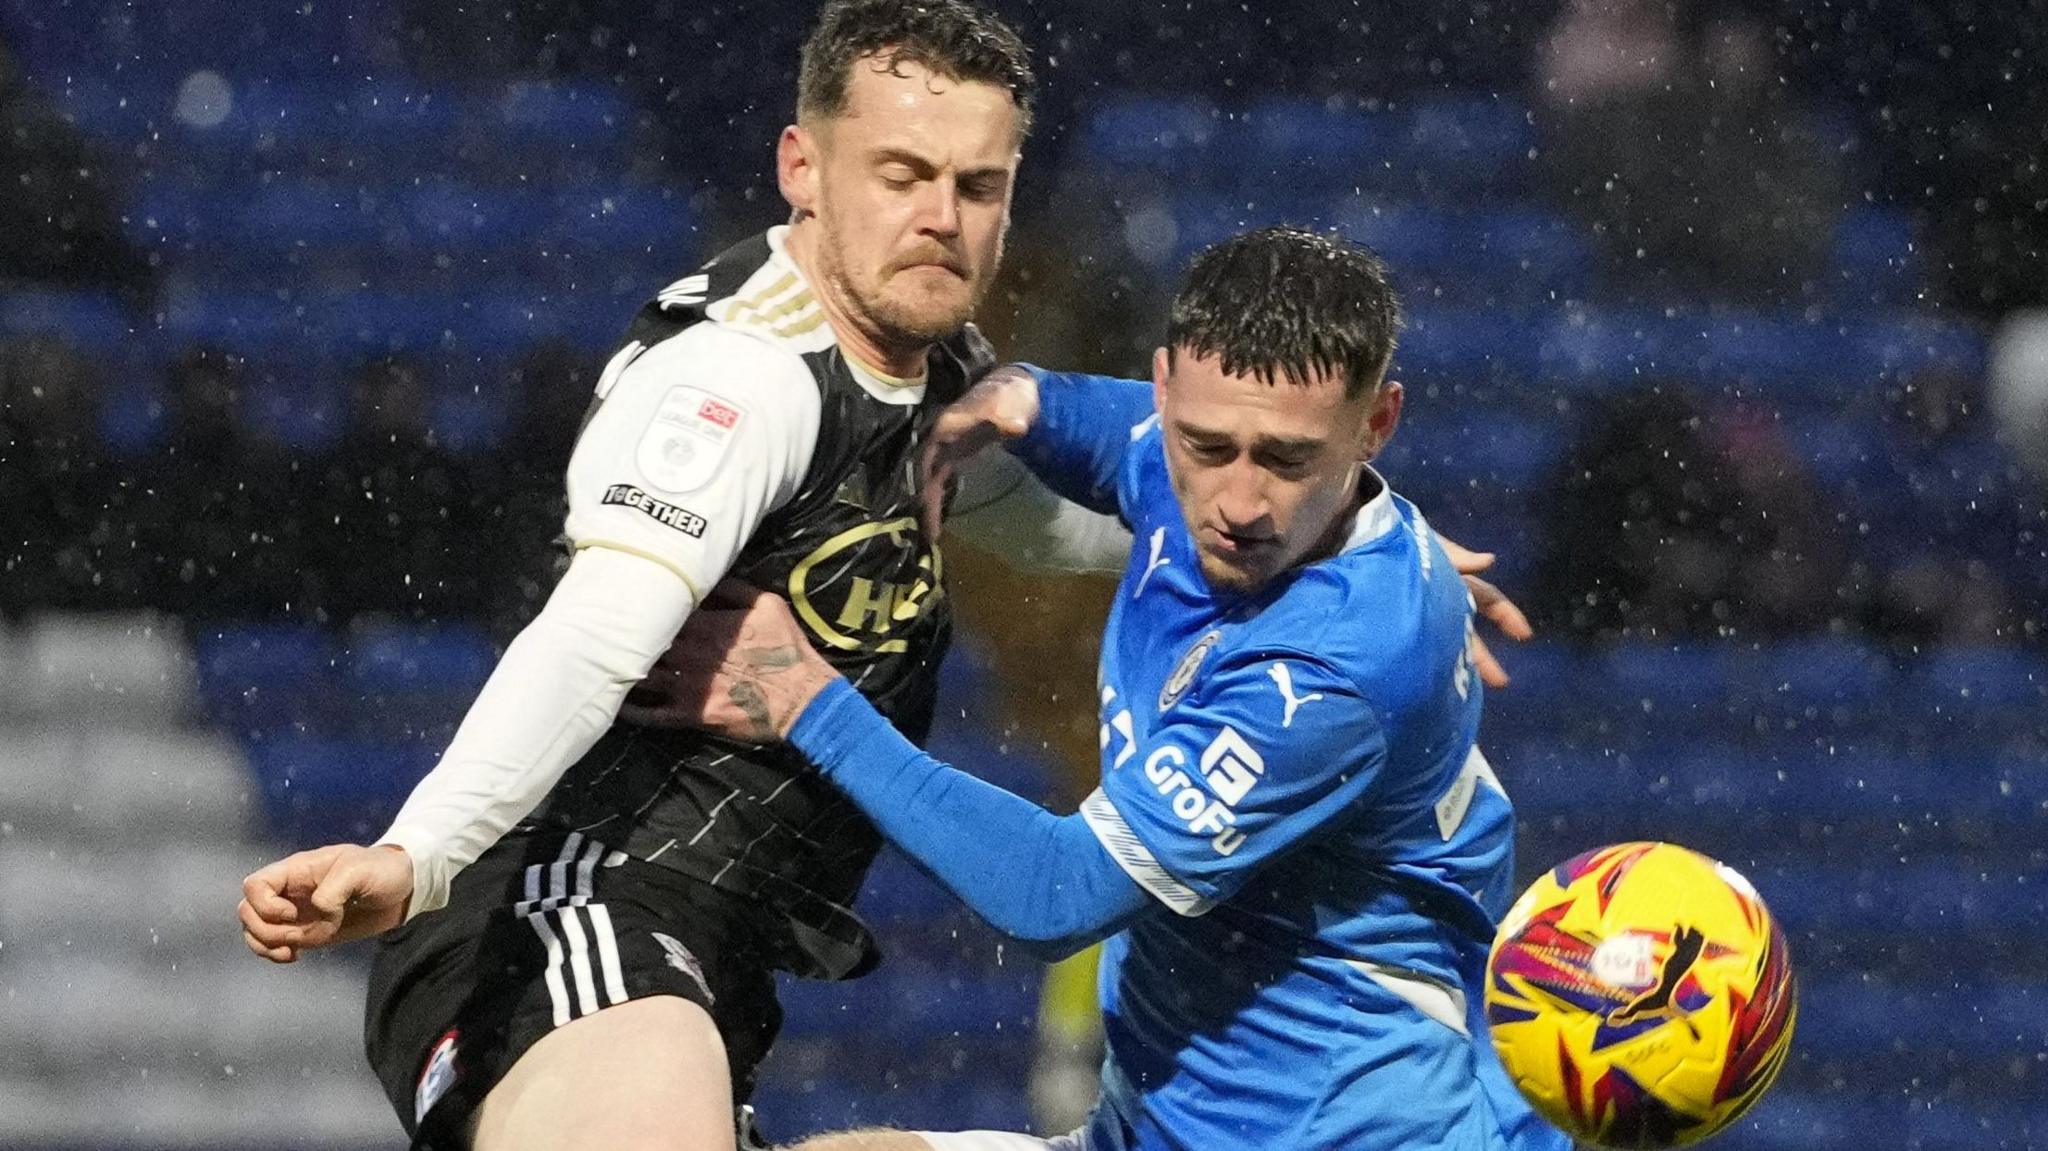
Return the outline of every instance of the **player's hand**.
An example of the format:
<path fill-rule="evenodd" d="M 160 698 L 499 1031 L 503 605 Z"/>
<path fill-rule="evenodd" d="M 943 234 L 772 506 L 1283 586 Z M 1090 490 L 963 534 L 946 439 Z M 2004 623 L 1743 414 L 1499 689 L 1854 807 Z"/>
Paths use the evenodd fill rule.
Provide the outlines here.
<path fill-rule="evenodd" d="M 244 879 L 238 912 L 246 945 L 258 955 L 278 963 L 292 963 L 305 950 L 362 939 L 402 924 L 413 887 L 413 866 L 408 854 L 396 847 L 341 844 L 300 852 L 261 868 Z"/>
<path fill-rule="evenodd" d="M 946 489 L 958 467 L 992 444 L 1024 435 L 1038 416 L 1039 405 L 1037 379 L 1020 365 L 1009 364 L 996 368 L 940 413 L 930 430 L 923 455 L 923 528 L 928 540 L 939 539 Z"/>
<path fill-rule="evenodd" d="M 1492 552 L 1474 552 L 1439 534 L 1437 538 L 1470 590 L 1479 614 L 1493 623 L 1508 638 L 1518 641 L 1527 641 L 1534 633 L 1526 616 L 1506 594 L 1478 574 L 1491 568 L 1496 558 Z M 1475 635 L 1472 646 L 1473 661 L 1485 685 L 1497 689 L 1509 685 L 1511 678 L 1483 640 Z"/>
<path fill-rule="evenodd" d="M 781 742 L 806 707 L 839 673 L 814 650 L 783 598 L 730 579 L 722 583 L 689 618 L 675 642 L 636 692 L 639 701 L 621 710 L 627 718 L 667 726 L 693 727 L 737 740 L 760 744 Z"/>

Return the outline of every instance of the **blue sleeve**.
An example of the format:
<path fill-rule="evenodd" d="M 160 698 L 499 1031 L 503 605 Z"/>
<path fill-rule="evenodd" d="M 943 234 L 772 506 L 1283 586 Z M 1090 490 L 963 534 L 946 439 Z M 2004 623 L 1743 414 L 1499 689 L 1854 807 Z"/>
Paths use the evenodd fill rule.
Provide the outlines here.
<path fill-rule="evenodd" d="M 1323 662 L 1294 652 L 1255 651 L 1234 654 L 1205 677 L 1117 767 L 1105 773 L 1103 788 L 1082 809 L 1100 840 L 1132 877 L 1180 914 L 1198 914 L 1235 893 L 1256 871 L 1349 814 L 1386 762 L 1386 744 L 1376 713 L 1350 681 Z"/>
<path fill-rule="evenodd" d="M 1044 958 L 1062 957 L 1113 934 L 1153 905 L 1150 899 L 1107 854 L 1080 815 L 1060 817 L 1027 800 L 935 760 L 910 743 L 844 679 L 834 681 L 797 719 L 788 740 L 872 819 L 883 834 L 995 928 Z"/>
<path fill-rule="evenodd" d="M 1039 413 L 1030 430 L 1009 446 L 1042 482 L 1064 498 L 1102 514 L 1122 514 L 1117 494 L 1123 462 L 1136 428 L 1154 415 L 1152 385 L 1137 381 L 1081 374 L 1051 372 L 1026 364 L 1039 383 Z"/>

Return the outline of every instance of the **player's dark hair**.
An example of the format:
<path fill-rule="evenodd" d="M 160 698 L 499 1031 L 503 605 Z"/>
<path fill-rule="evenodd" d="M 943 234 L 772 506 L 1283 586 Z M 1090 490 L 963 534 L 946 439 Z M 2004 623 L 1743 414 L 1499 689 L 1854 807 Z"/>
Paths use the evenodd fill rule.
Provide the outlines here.
<path fill-rule="evenodd" d="M 802 49 L 798 89 L 798 116 L 830 118 L 844 111 L 852 66 L 871 57 L 876 68 L 891 72 L 908 62 L 955 81 L 988 83 L 1009 90 L 1019 113 L 1021 134 L 1028 134 L 1037 84 L 1026 47 L 1016 32 L 995 15 L 964 0 L 831 0 L 822 8 L 817 24 Z"/>
<path fill-rule="evenodd" d="M 1343 374 L 1346 398 L 1356 398 L 1383 378 L 1403 319 L 1385 264 L 1369 249 L 1334 235 L 1287 227 L 1265 227 L 1220 242 L 1195 256 L 1171 308 L 1167 336 L 1169 354 L 1216 355 L 1227 375 L 1255 374 L 1271 383 L 1279 375 L 1299 385 L 1318 372 Z"/>

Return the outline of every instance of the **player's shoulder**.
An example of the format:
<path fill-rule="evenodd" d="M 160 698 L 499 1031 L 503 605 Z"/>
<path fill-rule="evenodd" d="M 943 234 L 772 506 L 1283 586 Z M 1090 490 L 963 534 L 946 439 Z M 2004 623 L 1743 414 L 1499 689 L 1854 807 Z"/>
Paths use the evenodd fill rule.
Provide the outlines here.
<path fill-rule="evenodd" d="M 1463 645 L 1466 608 L 1463 583 L 1435 544 L 1427 523 L 1411 503 L 1385 491 L 1364 509 L 1349 546 L 1335 557 L 1304 569 L 1258 618 L 1259 629 L 1277 636 L 1314 636 L 1310 650 L 1373 697 L 1391 705 L 1405 696 L 1420 670 L 1453 661 Z"/>

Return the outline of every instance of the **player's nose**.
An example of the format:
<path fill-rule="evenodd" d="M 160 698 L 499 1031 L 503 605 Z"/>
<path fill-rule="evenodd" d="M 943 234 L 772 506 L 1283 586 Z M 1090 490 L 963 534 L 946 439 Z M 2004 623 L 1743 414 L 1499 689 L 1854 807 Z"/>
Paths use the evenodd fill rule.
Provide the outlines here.
<path fill-rule="evenodd" d="M 1254 475 L 1239 474 L 1226 477 L 1220 487 L 1217 499 L 1217 509 L 1226 529 L 1235 532 L 1248 532 L 1264 526 L 1270 516 L 1271 506 L 1263 487 Z"/>
<path fill-rule="evenodd" d="M 956 182 L 949 176 L 928 182 L 919 220 L 920 229 L 930 235 L 951 237 L 960 232 L 960 216 L 959 193 Z"/>

